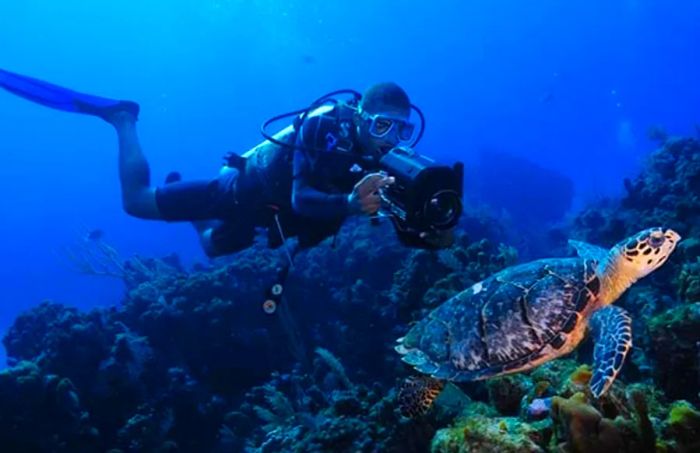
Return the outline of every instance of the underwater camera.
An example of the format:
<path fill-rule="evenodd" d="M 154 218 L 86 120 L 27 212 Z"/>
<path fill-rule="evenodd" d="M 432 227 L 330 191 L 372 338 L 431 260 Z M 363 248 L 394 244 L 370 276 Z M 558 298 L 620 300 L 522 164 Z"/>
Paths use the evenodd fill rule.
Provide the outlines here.
<path fill-rule="evenodd" d="M 395 178 L 395 182 L 381 191 L 382 211 L 391 217 L 399 233 L 413 234 L 423 232 L 448 230 L 456 226 L 463 211 L 462 199 L 463 191 L 463 163 L 457 162 L 453 167 L 441 165 L 409 148 L 396 147 L 381 158 L 379 164 L 383 171 Z"/>

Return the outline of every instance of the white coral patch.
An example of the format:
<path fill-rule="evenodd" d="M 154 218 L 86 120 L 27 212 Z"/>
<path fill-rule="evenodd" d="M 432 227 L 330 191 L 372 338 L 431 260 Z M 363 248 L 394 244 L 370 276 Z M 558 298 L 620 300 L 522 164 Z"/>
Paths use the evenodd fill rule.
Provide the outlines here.
<path fill-rule="evenodd" d="M 472 288 L 473 292 L 474 295 L 479 293 L 483 290 L 485 289 L 482 282 L 477 282 L 479 283 L 474 284 Z"/>

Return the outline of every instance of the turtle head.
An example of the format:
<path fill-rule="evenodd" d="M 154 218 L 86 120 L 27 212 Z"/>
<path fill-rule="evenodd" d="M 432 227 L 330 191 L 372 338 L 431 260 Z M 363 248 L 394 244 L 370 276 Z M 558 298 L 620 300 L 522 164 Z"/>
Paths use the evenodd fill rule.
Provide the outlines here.
<path fill-rule="evenodd" d="M 670 229 L 656 227 L 644 230 L 616 244 L 610 251 L 607 258 L 601 265 L 600 271 L 606 277 L 599 298 L 601 304 L 606 305 L 613 302 L 628 288 L 637 281 L 646 276 L 664 264 L 677 245 L 681 238 L 679 234 Z"/>
<path fill-rule="evenodd" d="M 644 277 L 663 265 L 674 250 L 681 238 L 679 234 L 672 230 L 657 227 L 644 230 L 621 242 L 615 247 L 616 251 L 619 255 L 618 264 L 623 272 L 636 280 Z"/>

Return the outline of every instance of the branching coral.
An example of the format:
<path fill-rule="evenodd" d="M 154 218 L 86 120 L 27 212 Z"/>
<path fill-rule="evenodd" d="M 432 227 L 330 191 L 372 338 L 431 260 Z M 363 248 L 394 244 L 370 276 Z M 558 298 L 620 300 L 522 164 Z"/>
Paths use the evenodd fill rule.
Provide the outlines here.
<path fill-rule="evenodd" d="M 294 424 L 296 416 L 296 412 L 292 404 L 285 395 L 270 385 L 263 386 L 264 396 L 267 407 L 257 405 L 253 406 L 254 413 L 264 422 L 263 429 L 269 432 L 278 429 Z"/>
<path fill-rule="evenodd" d="M 315 352 L 331 370 L 343 385 L 346 390 L 352 391 L 354 390 L 354 386 L 348 377 L 342 364 L 331 352 L 324 348 L 318 347 Z"/>

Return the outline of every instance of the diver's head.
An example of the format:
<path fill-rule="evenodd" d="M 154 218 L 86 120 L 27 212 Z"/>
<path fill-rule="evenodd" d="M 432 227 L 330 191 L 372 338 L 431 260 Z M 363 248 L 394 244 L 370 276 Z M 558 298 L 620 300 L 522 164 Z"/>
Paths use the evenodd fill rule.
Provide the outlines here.
<path fill-rule="evenodd" d="M 375 84 L 367 89 L 363 95 L 354 118 L 358 133 L 358 137 L 364 154 L 376 157 L 380 157 L 396 146 L 407 143 L 413 138 L 415 127 L 409 120 L 411 109 L 411 104 L 407 94 L 401 87 L 393 82 Z"/>

